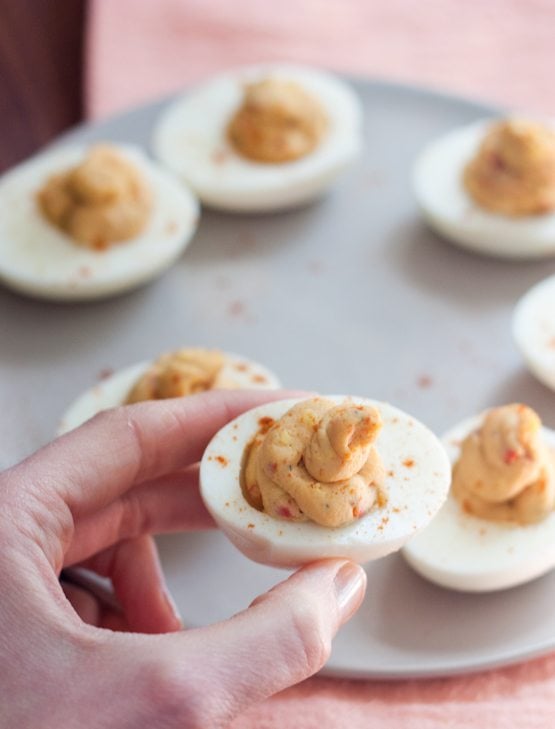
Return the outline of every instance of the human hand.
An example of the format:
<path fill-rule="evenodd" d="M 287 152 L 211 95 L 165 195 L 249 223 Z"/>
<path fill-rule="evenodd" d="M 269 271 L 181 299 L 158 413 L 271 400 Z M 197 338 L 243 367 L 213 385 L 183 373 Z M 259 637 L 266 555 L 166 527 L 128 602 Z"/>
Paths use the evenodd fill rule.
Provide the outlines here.
<path fill-rule="evenodd" d="M 208 393 L 183 399 L 144 403 L 103 413 L 0 475 L 0 727 L 153 727 L 222 727 L 246 707 L 313 674 L 326 662 L 334 633 L 361 605 L 366 581 L 362 568 L 344 560 L 325 560 L 306 567 L 255 600 L 249 608 L 226 621 L 207 627 L 183 631 L 166 592 L 152 533 L 211 527 L 212 522 L 199 497 L 197 463 L 211 436 L 235 415 L 282 394 L 227 391 Z M 58 579 L 62 568 L 79 564 L 111 578 L 122 611 L 109 610 L 87 593 L 68 585 L 66 598 Z"/>

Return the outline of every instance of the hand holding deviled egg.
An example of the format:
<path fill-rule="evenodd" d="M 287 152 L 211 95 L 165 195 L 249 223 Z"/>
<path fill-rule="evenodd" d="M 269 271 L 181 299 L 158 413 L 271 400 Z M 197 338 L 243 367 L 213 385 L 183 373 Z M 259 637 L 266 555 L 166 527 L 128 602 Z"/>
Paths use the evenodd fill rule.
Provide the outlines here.
<path fill-rule="evenodd" d="M 200 475 L 202 497 L 213 518 L 237 548 L 254 561 L 278 567 L 293 567 L 326 557 L 341 557 L 364 563 L 398 550 L 408 539 L 426 526 L 443 503 L 449 487 L 450 469 L 445 451 L 434 435 L 414 418 L 387 404 L 361 398 L 335 396 L 273 402 L 245 413 L 222 429 L 209 444 L 202 459 Z"/>

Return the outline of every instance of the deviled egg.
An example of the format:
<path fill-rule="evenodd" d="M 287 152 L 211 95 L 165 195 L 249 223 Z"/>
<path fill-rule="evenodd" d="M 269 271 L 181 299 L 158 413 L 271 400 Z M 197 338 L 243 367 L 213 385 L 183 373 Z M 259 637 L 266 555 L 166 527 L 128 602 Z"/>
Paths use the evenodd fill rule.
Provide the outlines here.
<path fill-rule="evenodd" d="M 513 317 L 513 337 L 531 372 L 545 385 L 555 391 L 555 275 L 536 285 L 520 299 L 515 309 Z"/>
<path fill-rule="evenodd" d="M 169 106 L 162 114 L 154 130 L 153 149 L 156 157 L 190 185 L 206 205 L 230 211 L 271 211 L 300 205 L 321 195 L 360 152 L 362 145 L 362 107 L 356 95 L 346 83 L 327 73 L 309 68 L 284 64 L 272 64 L 236 69 L 221 75 L 190 92 Z"/>
<path fill-rule="evenodd" d="M 220 430 L 207 447 L 201 463 L 200 478 L 202 499 L 216 522 L 236 547 L 254 561 L 277 567 L 294 567 L 320 558 L 343 557 L 363 563 L 386 555 L 400 548 L 408 539 L 426 526 L 436 513 L 447 495 L 450 479 L 450 466 L 446 453 L 437 438 L 423 425 L 407 414 L 387 404 L 362 398 L 333 396 L 307 399 L 289 399 L 266 404 L 243 414 Z"/>
<path fill-rule="evenodd" d="M 513 404 L 490 410 L 479 416 L 464 421 L 446 434 L 443 440 L 453 465 L 453 484 L 447 501 L 428 527 L 405 546 L 403 552 L 407 561 L 422 576 L 442 586 L 462 591 L 477 592 L 493 591 L 521 584 L 541 575 L 555 567 L 555 432 L 542 426 L 538 415 L 524 404 Z"/>
<path fill-rule="evenodd" d="M 421 211 L 427 222 L 448 240 L 479 253 L 514 259 L 537 258 L 555 254 L 555 131 L 549 126 L 522 119 L 515 118 L 500 121 L 486 120 L 452 131 L 427 147 L 416 161 L 413 180 L 416 198 Z"/>
<path fill-rule="evenodd" d="M 59 435 L 77 427 L 99 412 L 110 408 L 142 401 L 185 396 L 212 389 L 278 389 L 281 383 L 272 372 L 261 364 L 237 355 L 217 350 L 197 348 L 184 348 L 164 354 L 154 361 L 135 364 L 107 377 L 75 400 L 62 417 L 58 430 Z"/>
<path fill-rule="evenodd" d="M 38 297 L 59 300 L 86 300 L 111 295 L 131 289 L 157 276 L 177 259 L 189 242 L 196 229 L 199 212 L 197 199 L 168 172 L 148 159 L 140 149 L 132 146 L 103 144 L 88 148 L 68 145 L 37 155 L 6 174 L 0 181 L 0 280 L 15 290 Z"/>

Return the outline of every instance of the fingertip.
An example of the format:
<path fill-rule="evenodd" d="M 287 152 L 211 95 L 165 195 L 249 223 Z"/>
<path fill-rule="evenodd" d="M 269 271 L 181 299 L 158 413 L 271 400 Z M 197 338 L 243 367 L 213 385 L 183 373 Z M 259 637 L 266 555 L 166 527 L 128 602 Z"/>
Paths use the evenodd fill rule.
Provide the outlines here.
<path fill-rule="evenodd" d="M 340 626 L 345 623 L 357 612 L 363 601 L 365 594 L 367 582 L 367 578 L 366 573 L 360 565 L 350 561 L 344 563 L 339 569 L 336 574 L 333 582 L 336 597 Z"/>
<path fill-rule="evenodd" d="M 183 629 L 184 626 L 183 621 L 177 606 L 170 592 L 166 588 L 162 590 L 162 598 L 166 605 L 168 616 L 168 632 L 175 632 Z"/>

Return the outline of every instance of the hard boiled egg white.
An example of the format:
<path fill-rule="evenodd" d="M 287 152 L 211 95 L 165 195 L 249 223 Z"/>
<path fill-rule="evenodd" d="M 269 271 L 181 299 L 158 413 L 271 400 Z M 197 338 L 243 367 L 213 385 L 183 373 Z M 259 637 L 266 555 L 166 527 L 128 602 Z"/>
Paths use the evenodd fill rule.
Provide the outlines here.
<path fill-rule="evenodd" d="M 493 120 L 487 120 L 454 130 L 427 146 L 418 158 L 414 170 L 413 181 L 416 198 L 422 214 L 432 228 L 447 239 L 465 248 L 481 253 L 504 258 L 523 259 L 539 258 L 555 254 L 555 213 L 515 218 L 487 212 L 478 206 L 467 193 L 463 185 L 463 169 L 473 157 Z"/>
<path fill-rule="evenodd" d="M 74 401 L 63 415 L 58 428 L 58 436 L 74 429 L 101 411 L 123 404 L 132 387 L 135 383 L 153 363 L 149 362 L 142 362 L 128 367 L 109 376 L 87 391 Z M 240 389 L 277 389 L 282 385 L 273 372 L 256 362 L 234 354 L 225 353 L 225 362 L 220 375 L 223 381 Z"/>
<path fill-rule="evenodd" d="M 522 526 L 479 519 L 464 512 L 455 499 L 450 495 L 441 510 L 428 527 L 404 546 L 403 553 L 407 561 L 419 574 L 433 582 L 452 589 L 473 592 L 486 592 L 510 587 L 532 580 L 555 567 L 555 512 L 540 523 Z M 467 435 L 481 425 L 483 415 L 462 422 L 444 436 L 443 441 L 453 464 L 459 458 L 460 445 Z M 548 445 L 555 447 L 555 432 L 543 427 L 542 433 Z"/>
<path fill-rule="evenodd" d="M 136 238 L 116 243 L 105 251 L 94 251 L 76 244 L 65 234 L 47 221 L 40 212 L 35 200 L 36 194 L 49 176 L 78 164 L 84 158 L 86 147 L 66 146 L 37 155 L 4 176 L 0 182 L 0 280 L 13 289 L 36 297 L 59 300 L 85 300 L 103 297 L 131 289 L 157 276 L 177 259 L 189 242 L 196 229 L 199 212 L 197 199 L 169 173 L 151 161 L 136 147 L 118 144 L 116 148 L 142 172 L 152 189 L 154 204 L 150 220 L 144 232 Z"/>
<path fill-rule="evenodd" d="M 518 303 L 513 314 L 513 333 L 515 341 L 530 370 L 545 385 L 555 390 L 555 275 L 534 286 Z"/>
<path fill-rule="evenodd" d="M 280 64 L 241 68 L 226 73 L 195 89 L 169 106 L 162 114 L 154 130 L 153 149 L 156 156 L 195 190 L 203 203 L 213 207 L 231 211 L 267 211 L 287 208 L 307 202 L 322 194 L 359 153 L 362 146 L 362 108 L 357 96 L 345 83 L 329 74 L 309 68 Z M 252 162 L 235 151 L 227 140 L 226 129 L 235 111 L 242 103 L 244 84 L 267 77 L 276 77 L 297 82 L 321 103 L 329 120 L 329 128 L 320 144 L 313 152 L 294 162 L 274 164 Z"/>
<path fill-rule="evenodd" d="M 379 409 L 384 424 L 375 444 L 388 473 L 384 487 L 387 498 L 386 505 L 369 513 L 352 524 L 341 528 L 326 528 L 310 522 L 301 523 L 275 519 L 249 505 L 242 494 L 240 476 L 244 450 L 259 427 L 259 420 L 264 417 L 278 419 L 300 400 L 291 399 L 270 403 L 243 414 L 219 431 L 208 446 L 202 459 L 200 475 L 202 499 L 216 522 L 236 547 L 254 561 L 277 567 L 294 567 L 320 558 L 343 557 L 362 563 L 384 556 L 400 548 L 407 539 L 425 527 L 437 512 L 446 497 L 450 481 L 450 468 L 447 456 L 440 442 L 426 427 L 407 414 L 387 404 L 366 399 L 335 396 L 328 398 L 337 403 L 350 402 L 373 405 Z"/>

